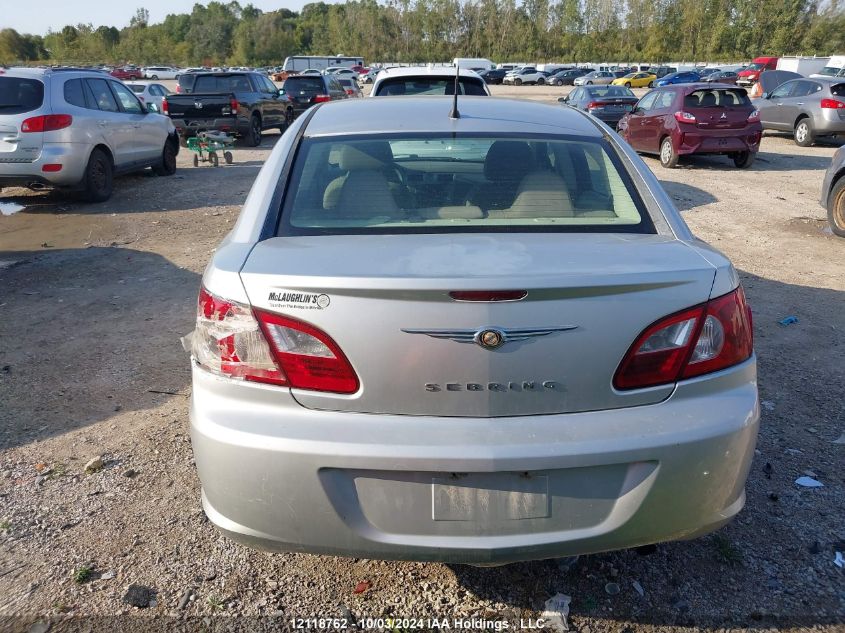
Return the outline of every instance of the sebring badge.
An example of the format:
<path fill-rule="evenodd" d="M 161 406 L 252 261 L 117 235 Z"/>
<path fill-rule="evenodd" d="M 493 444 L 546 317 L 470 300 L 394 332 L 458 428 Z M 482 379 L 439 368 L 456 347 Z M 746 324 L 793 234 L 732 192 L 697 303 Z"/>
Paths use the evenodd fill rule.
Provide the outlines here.
<path fill-rule="evenodd" d="M 486 327 L 475 330 L 467 329 L 402 329 L 403 332 L 413 334 L 421 334 L 435 338 L 447 339 L 462 343 L 475 343 L 485 349 L 492 350 L 496 349 L 508 342 L 524 341 L 533 338 L 549 335 L 557 332 L 573 330 L 579 327 L 574 325 L 557 326 L 530 328 L 513 328 L 509 329 L 490 327 Z"/>

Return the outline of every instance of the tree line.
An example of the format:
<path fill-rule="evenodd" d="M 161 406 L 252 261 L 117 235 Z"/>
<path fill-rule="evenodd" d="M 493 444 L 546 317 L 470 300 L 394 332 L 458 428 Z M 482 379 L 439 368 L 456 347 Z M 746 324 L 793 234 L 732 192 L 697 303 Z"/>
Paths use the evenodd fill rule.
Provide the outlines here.
<path fill-rule="evenodd" d="M 169 14 L 162 23 L 151 24 L 146 9 L 138 9 L 124 28 L 86 24 L 68 25 L 44 36 L 19 33 L 9 28 L 0 30 L 0 63 L 117 64 L 230 65 L 280 65 L 287 55 L 361 55 L 369 62 L 444 62 L 456 57 L 485 57 L 497 61 L 691 61 L 744 60 L 759 55 L 818 55 L 845 54 L 845 0 L 520 0 L 347 0 L 343 4 L 310 3 L 297 13 L 286 9 L 265 12 L 239 2 L 195 4 L 190 14 Z"/>

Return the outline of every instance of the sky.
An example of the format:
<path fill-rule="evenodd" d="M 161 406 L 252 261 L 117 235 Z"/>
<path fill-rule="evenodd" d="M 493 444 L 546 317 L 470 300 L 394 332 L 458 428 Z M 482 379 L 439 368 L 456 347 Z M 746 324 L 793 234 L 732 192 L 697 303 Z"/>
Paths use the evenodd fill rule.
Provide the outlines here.
<path fill-rule="evenodd" d="M 68 24 L 92 23 L 95 28 L 103 25 L 121 28 L 127 25 L 138 7 L 144 7 L 149 11 L 151 24 L 160 22 L 170 13 L 189 13 L 197 0 L 119 0 L 110 2 L 106 0 L 36 0 L 31 4 L 17 0 L 0 0 L 0 28 L 12 28 L 21 33 L 44 35 L 51 29 L 56 31 Z M 250 4 L 264 11 L 276 10 L 282 8 L 298 11 L 311 0 L 239 0 L 242 6 Z M 207 0 L 203 0 L 200 4 L 207 4 Z"/>

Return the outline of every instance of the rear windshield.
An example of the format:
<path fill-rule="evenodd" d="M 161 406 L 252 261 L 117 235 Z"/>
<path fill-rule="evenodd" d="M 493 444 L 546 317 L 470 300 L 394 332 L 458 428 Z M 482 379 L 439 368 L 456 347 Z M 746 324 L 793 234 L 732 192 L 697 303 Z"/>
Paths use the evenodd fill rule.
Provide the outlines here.
<path fill-rule="evenodd" d="M 193 88 L 193 93 L 219 93 L 242 92 L 251 92 L 252 90 L 248 78 L 244 75 L 225 75 L 221 76 L 209 75 L 201 75 L 196 78 Z"/>
<path fill-rule="evenodd" d="M 684 98 L 684 106 L 688 108 L 723 107 L 750 106 L 751 103 L 745 90 L 741 89 L 705 89 L 703 90 L 697 90 L 691 93 Z"/>
<path fill-rule="evenodd" d="M 436 135 L 398 136 L 391 135 L 378 139 L 353 137 L 304 139 L 296 157 L 286 195 L 278 234 L 282 235 L 494 231 L 589 231 L 654 233 L 654 228 L 634 187 L 611 146 L 602 139 L 560 137 L 466 136 L 455 138 Z"/>
<path fill-rule="evenodd" d="M 635 97 L 634 93 L 629 89 L 623 86 L 606 85 L 606 86 L 589 87 L 587 91 L 591 97 L 597 98 L 612 97 Z"/>
<path fill-rule="evenodd" d="M 138 93 L 139 94 L 144 92 L 145 86 L 143 85 L 132 84 L 128 84 L 128 86 L 134 93 Z"/>
<path fill-rule="evenodd" d="M 832 85 L 831 84 L 830 90 L 832 95 L 841 97 L 845 95 L 845 83 L 841 83 Z"/>
<path fill-rule="evenodd" d="M 43 102 L 44 92 L 44 86 L 41 81 L 33 79 L 9 77 L 0 77 L 0 115 L 6 115 L 26 113 L 40 108 Z"/>
<path fill-rule="evenodd" d="M 454 95 L 454 78 L 422 77 L 415 78 L 403 77 L 384 79 L 379 85 L 376 96 L 428 95 Z M 467 95 L 486 96 L 483 81 L 472 78 L 461 78 L 459 82 L 460 88 L 459 94 Z"/>
<path fill-rule="evenodd" d="M 325 90 L 322 78 L 318 77 L 298 76 L 300 77 L 290 77 L 286 79 L 283 85 L 285 92 L 289 94 L 322 94 Z"/>

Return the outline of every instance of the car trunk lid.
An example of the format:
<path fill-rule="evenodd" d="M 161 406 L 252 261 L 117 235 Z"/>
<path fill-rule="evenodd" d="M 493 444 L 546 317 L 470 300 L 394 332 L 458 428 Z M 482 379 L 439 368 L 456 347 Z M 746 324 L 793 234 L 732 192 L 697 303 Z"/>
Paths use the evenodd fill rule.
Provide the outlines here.
<path fill-rule="evenodd" d="M 36 116 L 50 113 L 44 111 L 44 85 L 39 79 L 24 77 L 0 76 L 0 163 L 26 163 L 35 161 L 42 151 L 44 132 L 22 132 L 23 121 Z"/>
<path fill-rule="evenodd" d="M 639 405 L 662 401 L 672 392 L 672 385 L 626 392 L 615 391 L 611 383 L 617 366 L 636 337 L 655 320 L 708 299 L 715 271 L 691 246 L 666 236 L 635 234 L 454 234 L 424 235 L 277 237 L 258 243 L 240 273 L 253 307 L 282 314 L 315 325 L 334 339 L 354 367 L 362 385 L 356 394 L 344 395 L 293 389 L 294 396 L 304 407 L 343 411 L 418 415 L 491 417 L 587 411 Z M 524 299 L 509 301 L 457 301 L 449 294 L 455 291 L 525 291 Z M 489 350 L 472 339 L 485 330 L 502 332 L 509 341 Z"/>

